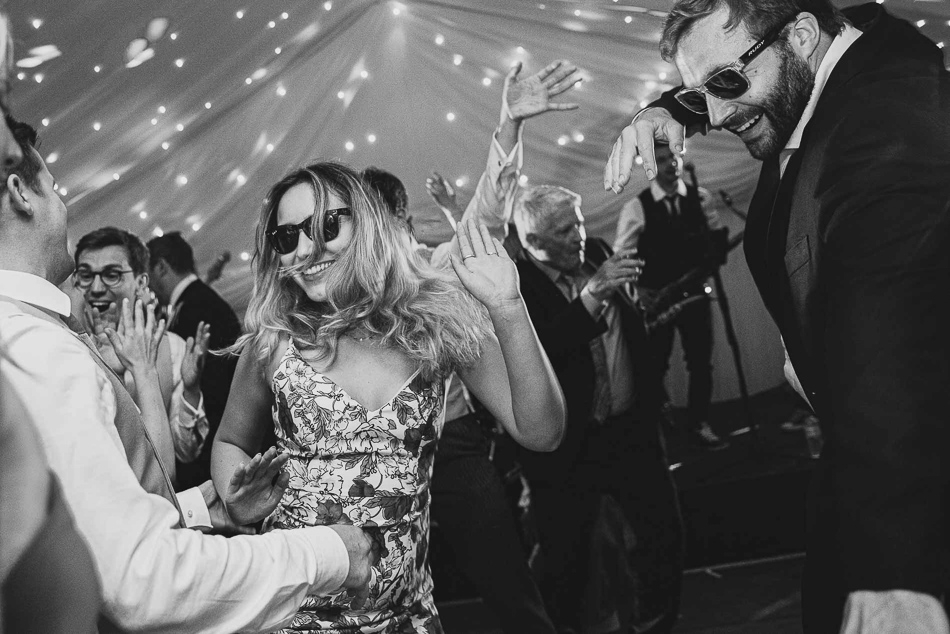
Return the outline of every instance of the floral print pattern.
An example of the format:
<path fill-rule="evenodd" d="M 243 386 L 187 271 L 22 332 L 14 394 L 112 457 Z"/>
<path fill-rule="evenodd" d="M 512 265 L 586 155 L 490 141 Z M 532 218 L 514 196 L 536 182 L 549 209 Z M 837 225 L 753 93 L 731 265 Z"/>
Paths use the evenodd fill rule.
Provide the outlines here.
<path fill-rule="evenodd" d="M 290 484 L 276 510 L 265 521 L 264 530 L 347 523 L 365 528 L 380 551 L 380 562 L 373 567 L 369 603 L 361 610 L 352 610 L 346 591 L 327 597 L 308 596 L 286 632 L 298 631 L 439 634 L 442 630 L 432 597 L 432 581 L 428 561 L 429 521 L 429 484 L 436 445 L 444 420 L 445 380 L 424 381 L 417 371 L 388 403 L 377 410 L 367 410 L 329 379 L 310 366 L 291 342 L 273 377 L 274 404 L 272 411 L 279 449 L 291 455 L 286 467 L 290 476 Z"/>

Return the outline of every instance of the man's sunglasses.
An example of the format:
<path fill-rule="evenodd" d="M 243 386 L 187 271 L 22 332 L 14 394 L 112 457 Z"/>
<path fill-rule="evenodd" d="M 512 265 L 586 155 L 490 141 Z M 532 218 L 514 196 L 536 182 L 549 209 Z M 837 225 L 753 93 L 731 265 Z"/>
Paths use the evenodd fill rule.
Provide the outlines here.
<path fill-rule="evenodd" d="M 313 240 L 312 228 L 313 220 L 313 214 L 300 223 L 291 225 L 280 225 L 267 231 L 266 234 L 274 250 L 281 255 L 291 253 L 297 248 L 300 231 L 306 235 L 308 239 Z M 322 234 L 324 243 L 328 243 L 338 237 L 340 228 L 339 216 L 352 216 L 351 208 L 342 208 L 325 210 L 324 214 Z"/>
<path fill-rule="evenodd" d="M 684 106 L 693 112 L 699 114 L 708 114 L 708 109 L 705 94 L 709 94 L 715 98 L 723 100 L 730 100 L 738 98 L 750 89 L 750 81 L 743 71 L 745 67 L 771 45 L 777 41 L 784 28 L 798 16 L 794 16 L 773 29 L 757 42 L 733 63 L 715 72 L 704 81 L 702 85 L 696 88 L 682 88 L 675 94 L 675 98 Z"/>

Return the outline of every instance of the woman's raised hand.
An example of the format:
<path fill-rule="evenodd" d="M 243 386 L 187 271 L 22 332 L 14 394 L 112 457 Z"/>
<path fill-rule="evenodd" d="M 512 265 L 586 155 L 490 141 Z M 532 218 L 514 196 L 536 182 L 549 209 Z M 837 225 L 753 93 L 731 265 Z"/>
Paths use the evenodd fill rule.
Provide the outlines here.
<path fill-rule="evenodd" d="M 508 255 L 501 242 L 491 236 L 484 225 L 476 225 L 474 221 L 469 220 L 458 225 L 456 236 L 461 257 L 452 253 L 452 266 L 463 285 L 470 293 L 490 310 L 521 301 L 518 273 L 515 265 Z"/>
<path fill-rule="evenodd" d="M 279 454 L 275 447 L 271 447 L 263 454 L 258 454 L 246 464 L 242 463 L 235 469 L 223 498 L 227 512 L 236 524 L 243 525 L 252 524 L 268 516 L 276 507 L 289 483 L 289 474 L 281 470 L 288 460 L 289 454 Z"/>
<path fill-rule="evenodd" d="M 130 306 L 129 298 L 125 298 L 122 303 L 118 325 L 116 329 L 105 327 L 104 332 L 118 359 L 126 369 L 134 373 L 144 370 L 156 368 L 159 346 L 166 329 L 165 319 L 156 320 L 154 306 L 150 305 L 146 308 L 141 300 L 136 300 L 134 310 Z"/>

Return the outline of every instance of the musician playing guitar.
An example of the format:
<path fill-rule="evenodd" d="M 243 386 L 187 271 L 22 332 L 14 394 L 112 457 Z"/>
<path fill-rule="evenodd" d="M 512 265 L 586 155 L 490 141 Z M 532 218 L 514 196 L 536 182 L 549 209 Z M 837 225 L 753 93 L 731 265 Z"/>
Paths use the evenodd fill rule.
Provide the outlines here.
<path fill-rule="evenodd" d="M 638 286 L 639 300 L 650 329 L 650 345 L 662 376 L 666 376 L 675 332 L 679 332 L 689 375 L 687 430 L 692 440 L 704 448 L 714 450 L 725 448 L 728 444 L 718 436 L 707 421 L 712 389 L 712 331 L 711 308 L 705 283 L 710 273 L 725 260 L 728 229 L 724 228 L 715 209 L 709 204 L 710 194 L 696 185 L 694 176 L 691 186 L 682 180 L 683 162 L 667 146 L 657 144 L 656 149 L 657 174 L 654 181 L 636 197 L 627 202 L 620 213 L 614 250 L 636 248 L 645 265 Z M 704 275 L 691 275 L 687 284 L 681 281 L 687 274 L 697 269 L 708 270 Z M 671 421 L 671 407 L 667 398 L 666 413 Z"/>

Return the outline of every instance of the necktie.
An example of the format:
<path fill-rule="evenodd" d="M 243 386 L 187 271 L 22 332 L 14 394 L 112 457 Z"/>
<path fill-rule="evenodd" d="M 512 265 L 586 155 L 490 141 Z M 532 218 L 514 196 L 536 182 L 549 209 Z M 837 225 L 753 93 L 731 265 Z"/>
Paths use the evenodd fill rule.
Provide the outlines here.
<path fill-rule="evenodd" d="M 591 418 L 596 424 L 601 424 L 609 417 L 612 404 L 612 398 L 605 345 L 602 336 L 598 336 L 591 340 L 589 345 L 591 352 L 594 369 L 594 390 L 591 411 Z M 579 290 L 587 282 L 583 272 L 579 271 L 574 275 L 570 276 L 562 274 L 560 278 L 569 291 L 568 297 L 572 300 L 578 296 Z"/>
<path fill-rule="evenodd" d="M 679 218 L 679 209 L 677 203 L 677 194 L 670 194 L 665 197 L 665 201 L 670 213 L 671 217 L 675 219 Z"/>

